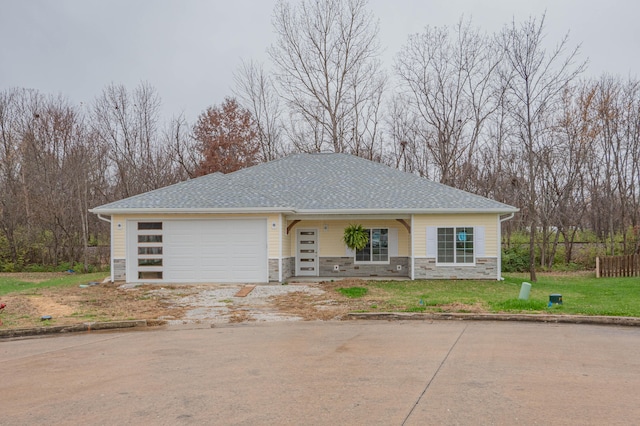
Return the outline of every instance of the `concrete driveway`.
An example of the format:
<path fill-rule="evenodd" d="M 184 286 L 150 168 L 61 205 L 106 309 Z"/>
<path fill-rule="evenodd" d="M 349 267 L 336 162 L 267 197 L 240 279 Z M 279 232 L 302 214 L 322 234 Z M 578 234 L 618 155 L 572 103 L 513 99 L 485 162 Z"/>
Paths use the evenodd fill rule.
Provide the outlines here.
<path fill-rule="evenodd" d="M 640 386 L 640 328 L 630 327 L 482 322 L 404 322 L 354 321 L 346 322 L 287 322 L 162 329 L 157 331 L 77 334 L 63 337 L 0 341 L 0 425 L 62 424 L 127 424 L 348 425 L 532 424 L 585 425 L 640 424 L 638 397 Z"/>

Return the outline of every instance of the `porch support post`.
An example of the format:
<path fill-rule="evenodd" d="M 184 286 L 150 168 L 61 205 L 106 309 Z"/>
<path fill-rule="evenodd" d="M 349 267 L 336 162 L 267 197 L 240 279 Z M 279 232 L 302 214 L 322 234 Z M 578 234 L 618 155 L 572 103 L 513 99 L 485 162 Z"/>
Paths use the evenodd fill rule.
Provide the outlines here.
<path fill-rule="evenodd" d="M 410 276 L 411 280 L 415 280 L 415 261 L 414 240 L 414 236 L 412 232 L 411 233 L 411 229 L 413 229 L 413 222 L 414 216 L 412 213 L 411 218 L 411 225 L 409 229 L 410 243 L 411 248 L 410 259 L 411 271 Z"/>

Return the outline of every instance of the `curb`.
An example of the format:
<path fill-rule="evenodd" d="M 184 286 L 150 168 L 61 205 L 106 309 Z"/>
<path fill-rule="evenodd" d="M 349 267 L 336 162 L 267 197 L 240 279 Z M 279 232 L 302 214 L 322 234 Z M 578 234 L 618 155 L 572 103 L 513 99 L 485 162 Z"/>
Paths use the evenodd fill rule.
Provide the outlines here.
<path fill-rule="evenodd" d="M 0 339 L 7 338 L 35 336 L 61 333 L 82 332 L 89 332 L 97 330 L 104 330 L 128 328 L 141 327 L 147 327 L 147 320 L 127 320 L 129 321 L 97 322 L 69 325 L 29 328 L 0 330 Z"/>
<path fill-rule="evenodd" d="M 348 313 L 346 319 L 377 320 L 451 320 L 502 321 L 539 322 L 550 323 L 587 324 L 604 325 L 635 326 L 640 326 L 640 318 L 634 317 L 583 316 L 563 315 L 510 314 L 484 314 L 462 313 L 391 313 Z"/>

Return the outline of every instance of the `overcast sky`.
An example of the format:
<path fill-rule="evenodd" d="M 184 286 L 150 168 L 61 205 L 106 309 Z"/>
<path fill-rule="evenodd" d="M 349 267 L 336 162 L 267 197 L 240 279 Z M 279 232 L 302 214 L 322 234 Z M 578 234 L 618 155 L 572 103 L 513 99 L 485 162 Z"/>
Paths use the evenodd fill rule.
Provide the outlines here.
<path fill-rule="evenodd" d="M 268 60 L 265 50 L 274 40 L 271 22 L 274 0 L 0 0 L 0 90 L 15 87 L 33 88 L 48 94 L 63 94 L 73 102 L 89 104 L 110 83 L 123 84 L 131 90 L 142 81 L 150 83 L 162 98 L 164 116 L 183 113 L 191 123 L 208 106 L 222 102 L 225 96 L 232 96 L 233 74 L 242 59 Z M 384 59 L 386 67 L 391 71 L 393 57 L 411 33 L 418 33 L 427 25 L 454 25 L 463 14 L 486 32 L 496 32 L 513 19 L 520 21 L 546 12 L 547 42 L 551 48 L 568 31 L 571 45 L 582 44 L 582 58 L 590 60 L 587 76 L 597 77 L 606 72 L 626 78 L 639 76 L 640 62 L 640 1 L 632 0 L 370 0 L 370 7 L 380 21 L 380 40 L 385 49 Z"/>

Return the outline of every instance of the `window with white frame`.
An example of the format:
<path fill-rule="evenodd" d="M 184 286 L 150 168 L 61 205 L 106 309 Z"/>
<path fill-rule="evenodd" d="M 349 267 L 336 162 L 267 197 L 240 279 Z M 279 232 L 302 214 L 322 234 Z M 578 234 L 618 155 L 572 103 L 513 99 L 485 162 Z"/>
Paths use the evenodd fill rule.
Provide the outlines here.
<path fill-rule="evenodd" d="M 469 264 L 474 263 L 474 227 L 439 227 L 437 230 L 437 263 L 448 263 Z"/>
<path fill-rule="evenodd" d="M 389 230 L 385 228 L 373 228 L 365 230 L 369 233 L 369 235 L 367 246 L 363 249 L 356 252 L 355 258 L 356 262 L 389 262 Z"/>

